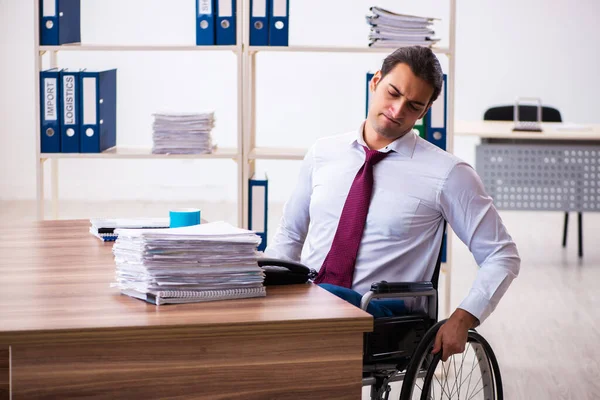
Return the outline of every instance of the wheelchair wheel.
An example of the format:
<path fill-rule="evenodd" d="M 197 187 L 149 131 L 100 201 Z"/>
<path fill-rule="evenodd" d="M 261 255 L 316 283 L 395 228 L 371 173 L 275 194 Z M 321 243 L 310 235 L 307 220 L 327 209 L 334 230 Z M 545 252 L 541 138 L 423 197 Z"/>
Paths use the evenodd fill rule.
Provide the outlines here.
<path fill-rule="evenodd" d="M 416 350 L 410 365 L 406 372 L 400 395 L 400 400 L 470 399 L 475 400 L 503 400 L 503 395 L 501 377 L 497 361 L 492 349 L 485 339 L 474 330 L 469 330 L 467 344 L 463 353 L 453 355 L 445 362 L 441 362 L 441 352 L 435 355 L 431 355 L 437 331 L 442 324 L 438 322 L 426 335 Z"/>

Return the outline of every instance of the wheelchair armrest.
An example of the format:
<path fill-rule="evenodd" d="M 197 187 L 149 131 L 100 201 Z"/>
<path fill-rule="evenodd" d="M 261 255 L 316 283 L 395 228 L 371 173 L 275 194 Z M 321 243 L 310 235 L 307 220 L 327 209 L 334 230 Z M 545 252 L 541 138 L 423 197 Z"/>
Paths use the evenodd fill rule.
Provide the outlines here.
<path fill-rule="evenodd" d="M 373 283 L 371 287 L 371 291 L 375 294 L 390 293 L 408 293 L 428 291 L 434 289 L 432 282 L 391 282 L 381 281 L 383 282 Z"/>
<path fill-rule="evenodd" d="M 437 318 L 437 291 L 431 282 L 391 282 L 381 281 L 383 282 L 373 283 L 370 291 L 365 293 L 362 297 L 361 302 L 361 309 L 366 310 L 371 299 L 384 298 L 420 297 L 426 297 L 430 298 L 429 305 L 429 315 L 433 318 Z"/>

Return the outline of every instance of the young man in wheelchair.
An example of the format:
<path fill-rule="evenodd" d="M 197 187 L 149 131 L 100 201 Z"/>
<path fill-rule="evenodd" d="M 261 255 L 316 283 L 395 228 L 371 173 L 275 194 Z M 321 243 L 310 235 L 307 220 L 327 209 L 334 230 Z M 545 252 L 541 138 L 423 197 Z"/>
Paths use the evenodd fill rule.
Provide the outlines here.
<path fill-rule="evenodd" d="M 462 241 L 468 246 L 480 268 L 470 292 L 437 333 L 433 354 L 442 351 L 442 360 L 465 349 L 468 329 L 476 326 L 489 316 L 519 271 L 520 259 L 515 244 L 509 235 L 475 171 L 466 163 L 419 137 L 413 128 L 417 120 L 423 118 L 442 90 L 443 74 L 438 60 L 430 49 L 416 46 L 400 48 L 386 58 L 370 83 L 371 99 L 367 118 L 356 131 L 320 139 L 311 147 L 304 159 L 296 188 L 286 205 L 278 230 L 265 252 L 265 256 L 300 262 L 319 271 L 313 282 L 359 307 L 362 294 L 368 292 L 372 283 L 381 281 L 406 282 L 431 281 L 446 220 Z M 367 311 L 376 317 L 402 315 L 415 306 L 407 300 L 377 300 L 371 302 Z"/>

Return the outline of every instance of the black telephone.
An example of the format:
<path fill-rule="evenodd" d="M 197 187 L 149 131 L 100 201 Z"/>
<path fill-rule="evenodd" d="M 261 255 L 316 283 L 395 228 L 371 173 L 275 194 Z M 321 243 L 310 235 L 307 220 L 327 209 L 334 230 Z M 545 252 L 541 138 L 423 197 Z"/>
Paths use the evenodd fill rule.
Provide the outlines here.
<path fill-rule="evenodd" d="M 258 265 L 262 268 L 265 273 L 265 277 L 264 286 L 276 285 L 297 284 L 307 283 L 309 279 L 314 279 L 318 272 L 302 264 L 290 261 L 270 258 L 260 258 L 258 261 Z"/>

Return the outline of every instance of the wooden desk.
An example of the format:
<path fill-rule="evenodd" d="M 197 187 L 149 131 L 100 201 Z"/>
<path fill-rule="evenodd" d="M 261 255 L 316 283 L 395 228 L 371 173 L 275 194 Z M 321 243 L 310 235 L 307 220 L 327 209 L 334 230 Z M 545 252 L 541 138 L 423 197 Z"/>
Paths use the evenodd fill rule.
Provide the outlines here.
<path fill-rule="evenodd" d="M 312 284 L 268 288 L 267 298 L 234 300 L 180 305 L 155 306 L 123 295 L 109 286 L 115 271 L 110 242 L 105 244 L 88 233 L 89 221 L 46 221 L 0 229 L 0 398 L 7 398 L 10 389 L 14 399 L 83 397 L 132 399 L 166 397 L 210 399 L 357 399 L 361 394 L 363 332 L 372 330 L 373 321 L 371 316 Z"/>

